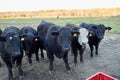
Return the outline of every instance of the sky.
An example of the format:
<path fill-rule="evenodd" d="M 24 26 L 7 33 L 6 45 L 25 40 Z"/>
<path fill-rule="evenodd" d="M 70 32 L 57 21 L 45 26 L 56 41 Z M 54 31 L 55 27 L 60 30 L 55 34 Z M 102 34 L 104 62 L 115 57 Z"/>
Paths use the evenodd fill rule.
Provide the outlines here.
<path fill-rule="evenodd" d="M 15 11 L 31 11 L 44 10 L 59 9 L 84 9 L 99 8 L 120 8 L 120 0 L 0 0 L 0 12 Z"/>

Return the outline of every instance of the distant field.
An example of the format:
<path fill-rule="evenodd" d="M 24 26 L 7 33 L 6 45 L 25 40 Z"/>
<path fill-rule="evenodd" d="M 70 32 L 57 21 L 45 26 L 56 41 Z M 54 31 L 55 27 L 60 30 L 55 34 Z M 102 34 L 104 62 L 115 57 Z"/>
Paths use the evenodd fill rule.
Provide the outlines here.
<path fill-rule="evenodd" d="M 111 17 L 103 18 L 105 17 L 101 18 L 87 17 L 73 18 L 26 18 L 12 19 L 0 19 L 0 27 L 3 31 L 4 29 L 4 28 L 11 25 L 16 26 L 20 28 L 24 26 L 31 26 L 35 28 L 35 30 L 41 21 L 42 20 L 46 20 L 54 23 L 58 25 L 65 25 L 67 23 L 72 23 L 78 25 L 83 22 L 88 23 L 101 24 L 105 24 L 103 25 L 109 26 L 113 28 L 110 32 L 111 33 L 115 33 L 120 34 L 120 16 L 116 16 L 118 17 Z"/>

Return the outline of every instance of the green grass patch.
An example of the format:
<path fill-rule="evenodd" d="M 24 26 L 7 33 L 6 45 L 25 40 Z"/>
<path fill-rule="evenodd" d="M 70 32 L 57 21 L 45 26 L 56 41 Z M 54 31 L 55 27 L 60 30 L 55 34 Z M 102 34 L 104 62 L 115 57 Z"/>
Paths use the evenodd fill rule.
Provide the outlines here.
<path fill-rule="evenodd" d="M 79 25 L 84 22 L 87 23 L 102 24 L 106 25 L 104 26 L 108 26 L 112 27 L 112 30 L 108 32 L 113 33 L 120 34 L 120 18 L 118 17 L 114 17 L 100 18 L 96 17 L 98 18 L 92 17 L 80 17 L 78 18 L 27 18 L 13 19 L 0 19 L 0 27 L 3 31 L 7 26 L 11 26 L 12 25 L 20 28 L 26 26 L 30 26 L 36 28 L 37 28 L 37 27 L 40 23 L 43 19 L 44 20 L 52 22 L 58 25 L 64 26 L 66 23 L 72 23 L 78 25 Z"/>

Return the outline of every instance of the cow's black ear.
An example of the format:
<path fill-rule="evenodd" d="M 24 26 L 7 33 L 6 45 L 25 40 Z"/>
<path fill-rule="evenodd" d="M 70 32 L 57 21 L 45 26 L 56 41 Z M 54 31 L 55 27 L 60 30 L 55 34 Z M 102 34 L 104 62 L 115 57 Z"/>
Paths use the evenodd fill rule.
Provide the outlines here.
<path fill-rule="evenodd" d="M 72 36 L 75 37 L 76 37 L 81 33 L 79 32 L 72 32 Z"/>
<path fill-rule="evenodd" d="M 0 37 L 0 41 L 1 41 L 5 42 L 6 40 L 6 38 L 1 36 Z"/>
<path fill-rule="evenodd" d="M 106 27 L 106 31 L 107 29 L 108 31 L 112 29 L 111 27 Z"/>
<path fill-rule="evenodd" d="M 92 26 L 93 29 L 97 29 L 97 27 L 96 26 Z"/>
<path fill-rule="evenodd" d="M 60 35 L 59 34 L 59 32 L 57 31 L 55 31 L 51 33 L 51 35 L 56 36 Z"/>

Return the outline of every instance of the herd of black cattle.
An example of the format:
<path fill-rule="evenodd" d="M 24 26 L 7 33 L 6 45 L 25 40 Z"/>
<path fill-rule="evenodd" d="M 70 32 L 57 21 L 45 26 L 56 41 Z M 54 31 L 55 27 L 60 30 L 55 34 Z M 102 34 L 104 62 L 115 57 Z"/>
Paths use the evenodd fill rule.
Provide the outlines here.
<path fill-rule="evenodd" d="M 28 56 L 28 60 L 29 64 L 33 64 L 32 63 L 31 57 L 34 52 L 36 56 L 36 60 L 39 61 L 39 48 L 41 53 L 41 58 L 44 59 L 44 55 L 43 51 L 44 49 L 47 53 L 47 56 L 49 60 L 49 70 L 50 74 L 54 69 L 53 68 L 54 55 L 59 58 L 63 58 L 64 63 L 65 61 L 65 66 L 68 72 L 72 71 L 71 70 L 71 69 L 68 62 L 68 53 L 71 49 L 71 51 L 74 55 L 74 61 L 75 65 L 77 63 L 77 59 L 78 51 L 79 49 L 80 59 L 81 63 L 83 60 L 83 53 L 85 49 L 86 45 L 88 42 L 91 52 L 90 56 L 93 57 L 93 50 L 95 45 L 96 55 L 98 55 L 98 50 L 99 44 L 103 38 L 104 36 L 105 30 L 109 30 L 113 29 L 110 27 L 106 27 L 102 24 L 89 24 L 83 23 L 78 26 L 68 23 L 64 26 L 59 26 L 50 22 L 44 20 L 38 25 L 37 30 L 36 30 L 31 27 L 27 26 L 28 27 L 23 27 L 22 29 L 18 29 L 18 28 L 13 26 L 7 27 L 4 31 L 0 30 L 0 52 L 2 60 L 6 63 L 8 70 L 8 80 L 13 80 L 13 76 L 12 69 L 13 65 L 16 65 L 18 69 L 18 73 L 20 78 L 23 78 L 24 74 L 22 68 L 21 69 L 22 64 L 22 60 L 24 52 Z M 86 28 L 87 34 L 85 31 Z M 1 62 L 0 64 L 1 66 Z M 84 41 L 85 40 L 87 41 Z"/>

